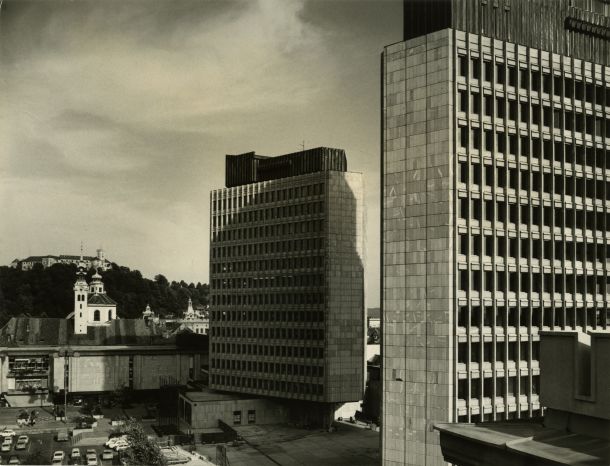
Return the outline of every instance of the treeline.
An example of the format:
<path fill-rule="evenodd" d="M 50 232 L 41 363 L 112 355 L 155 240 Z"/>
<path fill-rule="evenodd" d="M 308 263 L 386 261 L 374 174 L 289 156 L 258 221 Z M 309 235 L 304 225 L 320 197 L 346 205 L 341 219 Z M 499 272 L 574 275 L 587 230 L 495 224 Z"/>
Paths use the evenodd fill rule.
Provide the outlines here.
<path fill-rule="evenodd" d="M 76 265 L 56 264 L 46 269 L 39 265 L 28 271 L 23 271 L 0 265 L 0 324 L 4 324 L 11 317 L 26 314 L 35 317 L 64 317 L 72 311 L 74 306 L 73 288 L 76 277 Z M 112 264 L 111 270 L 101 273 L 107 294 L 117 302 L 117 311 L 120 318 L 139 318 L 147 305 L 158 315 L 173 314 L 179 316 L 185 311 L 190 297 L 194 307 L 208 304 L 208 284 L 169 281 L 162 275 L 157 275 L 154 280 L 143 278 L 139 271 Z M 87 272 L 87 281 L 90 282 L 94 270 Z"/>

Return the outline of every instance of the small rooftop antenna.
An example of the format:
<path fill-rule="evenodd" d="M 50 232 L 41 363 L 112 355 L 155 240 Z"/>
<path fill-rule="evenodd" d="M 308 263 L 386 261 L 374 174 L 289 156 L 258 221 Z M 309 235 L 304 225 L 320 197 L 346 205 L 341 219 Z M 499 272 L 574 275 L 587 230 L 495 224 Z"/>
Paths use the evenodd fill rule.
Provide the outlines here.
<path fill-rule="evenodd" d="M 303 153 L 305 150 L 305 140 L 303 140 L 300 146 L 301 146 L 301 149 Z"/>

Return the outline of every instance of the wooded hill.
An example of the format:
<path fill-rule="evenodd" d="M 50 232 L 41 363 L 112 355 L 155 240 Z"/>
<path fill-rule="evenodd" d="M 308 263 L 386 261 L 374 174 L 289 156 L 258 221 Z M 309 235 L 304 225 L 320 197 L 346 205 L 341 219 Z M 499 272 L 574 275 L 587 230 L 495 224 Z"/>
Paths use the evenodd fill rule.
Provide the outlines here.
<path fill-rule="evenodd" d="M 7 322 L 10 317 L 27 314 L 33 317 L 64 317 L 74 310 L 73 288 L 76 277 L 76 265 L 57 264 L 45 269 L 39 264 L 31 270 L 23 271 L 6 266 L 0 266 L 0 324 Z M 123 318 L 139 318 L 148 303 L 155 314 L 163 316 L 172 313 L 177 316 L 182 315 L 186 308 L 190 296 L 194 307 L 208 304 L 208 284 L 169 281 L 162 275 L 157 275 L 154 280 L 143 278 L 139 271 L 112 264 L 111 269 L 102 273 L 103 280 L 108 296 L 117 302 L 117 314 Z M 88 283 L 94 271 L 90 270 L 87 274 Z"/>

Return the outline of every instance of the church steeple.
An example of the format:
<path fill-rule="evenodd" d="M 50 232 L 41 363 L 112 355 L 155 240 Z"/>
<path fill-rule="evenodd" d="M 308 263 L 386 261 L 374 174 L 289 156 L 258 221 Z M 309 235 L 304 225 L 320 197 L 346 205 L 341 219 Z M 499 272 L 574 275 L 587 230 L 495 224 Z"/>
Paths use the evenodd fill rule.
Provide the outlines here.
<path fill-rule="evenodd" d="M 77 278 L 73 288 L 74 292 L 74 328 L 75 334 L 87 334 L 88 296 L 88 285 L 86 281 L 86 267 L 83 260 L 82 249 L 82 242 L 81 244 L 81 255 L 80 260 L 77 266 Z"/>

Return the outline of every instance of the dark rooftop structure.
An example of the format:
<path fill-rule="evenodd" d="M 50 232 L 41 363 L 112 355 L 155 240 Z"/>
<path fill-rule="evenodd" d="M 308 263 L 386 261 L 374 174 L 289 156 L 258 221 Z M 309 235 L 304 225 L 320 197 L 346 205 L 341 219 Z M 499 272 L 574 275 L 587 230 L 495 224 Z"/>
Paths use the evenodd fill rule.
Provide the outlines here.
<path fill-rule="evenodd" d="M 345 150 L 323 147 L 316 148 L 273 157 L 258 155 L 252 152 L 236 155 L 226 155 L 226 179 L 225 184 L 227 188 L 265 181 L 329 170 L 347 172 L 347 162 Z"/>
<path fill-rule="evenodd" d="M 528 46 L 608 65 L 610 60 L 610 4 L 607 0 L 404 0 L 404 41 L 436 31 L 449 28 Z"/>

